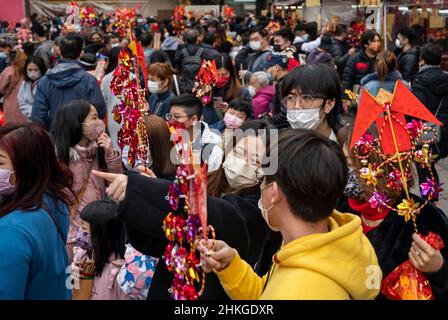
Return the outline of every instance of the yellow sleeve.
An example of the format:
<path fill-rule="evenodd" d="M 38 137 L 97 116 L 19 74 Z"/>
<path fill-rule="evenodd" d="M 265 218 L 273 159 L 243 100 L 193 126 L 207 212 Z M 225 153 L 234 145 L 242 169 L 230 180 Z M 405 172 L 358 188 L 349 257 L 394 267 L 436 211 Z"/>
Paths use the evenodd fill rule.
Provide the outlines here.
<path fill-rule="evenodd" d="M 233 300 L 256 300 L 260 298 L 263 292 L 264 285 L 268 276 L 266 274 L 262 279 L 255 273 L 250 265 L 241 259 L 236 249 L 234 258 L 228 267 L 216 273 L 217 274 L 224 289 L 229 297 Z"/>

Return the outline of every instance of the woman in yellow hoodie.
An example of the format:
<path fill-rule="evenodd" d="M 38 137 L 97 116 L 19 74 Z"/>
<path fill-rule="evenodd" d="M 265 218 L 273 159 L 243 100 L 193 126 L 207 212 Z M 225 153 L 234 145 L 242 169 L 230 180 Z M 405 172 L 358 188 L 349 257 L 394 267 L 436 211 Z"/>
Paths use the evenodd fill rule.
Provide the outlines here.
<path fill-rule="evenodd" d="M 271 155 L 271 159 L 277 157 L 278 169 L 274 175 L 265 175 L 261 188 L 261 197 L 259 205 L 264 218 L 270 228 L 281 233 L 283 240 L 283 245 L 273 257 L 273 263 L 268 274 L 260 278 L 245 261 L 240 258 L 237 252 L 222 241 L 201 242 L 200 248 L 204 267 L 207 272 L 213 271 L 217 274 L 226 293 L 233 299 L 373 299 L 378 295 L 382 276 L 373 247 L 363 233 L 360 220 L 357 216 L 337 212 L 334 208 L 345 187 L 347 179 L 347 167 L 345 158 L 341 150 L 336 144 L 315 131 L 297 129 L 286 131 L 280 135 L 278 144 Z"/>

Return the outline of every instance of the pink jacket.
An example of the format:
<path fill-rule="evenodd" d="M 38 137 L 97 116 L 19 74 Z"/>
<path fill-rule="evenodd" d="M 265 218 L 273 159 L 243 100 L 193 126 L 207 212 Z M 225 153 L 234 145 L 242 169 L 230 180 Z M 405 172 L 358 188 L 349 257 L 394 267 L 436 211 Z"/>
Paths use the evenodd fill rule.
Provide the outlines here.
<path fill-rule="evenodd" d="M 275 95 L 275 87 L 276 86 L 272 85 L 261 89 L 257 91 L 252 101 L 254 113 L 254 117 L 258 119 L 259 115 L 265 112 L 271 103 L 271 102 L 274 103 Z"/>
<path fill-rule="evenodd" d="M 111 255 L 109 259 L 109 263 L 106 264 L 102 272 L 101 276 L 96 276 L 94 280 L 94 284 L 92 290 L 92 295 L 91 300 L 131 300 L 121 289 L 117 281 L 117 277 L 123 264 L 124 264 L 124 260 L 120 259 L 115 259 L 115 255 Z"/>
<path fill-rule="evenodd" d="M 19 104 L 17 96 L 23 80 L 23 76 L 20 76 L 15 70 L 13 66 L 8 66 L 0 75 L 0 93 L 4 95 L 4 112 L 5 124 L 12 123 L 26 123 L 26 117 L 22 113 L 19 108 Z"/>
<path fill-rule="evenodd" d="M 74 243 L 76 239 L 76 233 L 81 224 L 80 212 L 88 204 L 95 201 L 103 200 L 105 197 L 105 192 L 106 188 L 104 180 L 91 174 L 92 170 L 100 170 L 97 155 L 98 146 L 94 141 L 86 147 L 76 146 L 70 150 L 70 165 L 69 167 L 74 176 L 73 190 L 78 195 L 84 184 L 86 177 L 89 175 L 87 186 L 76 212 L 70 223 L 68 238 L 67 243 L 69 245 Z M 115 173 L 122 173 L 121 155 L 118 151 L 113 157 L 105 159 L 107 164 L 108 172 Z"/>

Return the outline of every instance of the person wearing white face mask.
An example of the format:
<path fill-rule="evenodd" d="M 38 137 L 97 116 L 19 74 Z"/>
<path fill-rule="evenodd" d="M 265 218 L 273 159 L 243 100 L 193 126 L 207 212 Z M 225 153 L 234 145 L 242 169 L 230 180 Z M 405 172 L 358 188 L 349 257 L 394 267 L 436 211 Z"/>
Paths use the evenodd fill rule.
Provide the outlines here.
<path fill-rule="evenodd" d="M 337 141 L 336 134 L 339 128 L 337 120 L 337 109 L 334 107 L 339 104 L 341 100 L 341 84 L 335 69 L 325 64 L 318 64 L 314 65 L 305 65 L 297 67 L 286 77 L 282 90 L 283 102 L 286 108 L 286 118 L 292 128 L 297 129 L 307 129 L 316 130 L 331 140 Z"/>
<path fill-rule="evenodd" d="M 20 110 L 27 119 L 28 120 L 30 119 L 32 108 L 34 101 L 34 96 L 36 92 L 37 83 L 40 78 L 46 73 L 47 69 L 44 61 L 41 57 L 37 56 L 32 56 L 27 59 L 25 66 L 25 78 L 19 90 L 18 97 L 17 95 Z"/>
<path fill-rule="evenodd" d="M 252 73 L 259 71 L 266 71 L 263 69 L 263 65 L 267 60 L 268 55 L 272 52 L 269 48 L 269 36 L 268 32 L 264 29 L 260 27 L 256 27 L 250 30 L 250 40 L 248 46 L 243 47 L 236 56 L 235 61 L 236 61 L 235 65 L 238 70 L 238 75 L 240 79 L 244 81 L 245 84 L 249 83 Z M 242 69 L 244 65 L 246 69 Z"/>
<path fill-rule="evenodd" d="M 151 95 L 149 99 L 150 111 L 160 117 L 165 118 L 170 110 L 170 106 L 172 101 L 175 97 L 174 93 L 171 91 L 170 86 L 172 79 L 172 71 L 170 66 L 166 63 L 154 63 L 149 66 L 148 72 L 148 88 Z"/>
<path fill-rule="evenodd" d="M 236 136 L 236 144 L 228 144 L 227 153 L 234 152 L 238 160 L 226 160 L 226 169 L 221 168 L 209 176 L 207 188 L 207 204 L 209 224 L 213 225 L 217 233 L 231 245 L 239 251 L 241 257 L 252 264 L 256 262 L 260 253 L 261 246 L 269 230 L 263 219 L 257 204 L 260 197 L 259 178 L 256 173 L 264 153 L 269 149 L 271 136 L 270 131 L 275 128 L 267 121 L 261 120 L 255 120 L 244 123 L 241 130 L 247 134 Z M 152 252 L 160 257 L 164 252 L 166 245 L 166 238 L 163 231 L 160 227 L 169 209 L 169 203 L 165 198 L 168 192 L 170 182 L 163 179 L 151 179 L 137 174 L 119 175 L 99 173 L 93 173 L 111 182 L 109 196 L 113 199 L 120 202 L 120 210 L 118 214 L 127 227 L 128 236 L 133 246 L 142 253 Z M 169 299 L 168 289 L 173 278 L 172 274 L 166 271 L 166 264 L 159 263 L 151 286 L 159 289 L 149 293 L 150 299 Z M 206 300 L 227 298 L 215 275 L 207 275 L 204 294 L 201 298 Z M 230 188 L 230 184 L 240 186 L 236 189 Z M 178 210 L 184 209 L 182 199 Z M 241 174 L 241 169 L 245 170 L 243 177 Z"/>
<path fill-rule="evenodd" d="M 374 249 L 362 231 L 360 217 L 351 214 L 341 213 L 334 209 L 347 181 L 347 167 L 345 158 L 340 148 L 335 144 L 316 132 L 301 130 L 288 130 L 280 135 L 278 146 L 271 150 L 279 169 L 272 175 L 265 175 L 261 187 L 261 197 L 259 204 L 264 220 L 272 231 L 278 231 L 283 241 L 277 248 L 263 248 L 272 251 L 269 270 L 261 275 L 255 273 L 250 264 L 240 257 L 238 250 L 222 240 L 201 241 L 198 247 L 201 254 L 201 261 L 205 272 L 216 274 L 229 297 L 236 300 L 342 300 L 353 299 L 360 300 L 373 299 L 379 294 L 379 286 L 374 288 L 364 285 L 369 276 L 365 271 L 367 267 L 375 266 L 379 269 L 377 258 Z M 381 270 L 377 276 L 381 280 Z"/>

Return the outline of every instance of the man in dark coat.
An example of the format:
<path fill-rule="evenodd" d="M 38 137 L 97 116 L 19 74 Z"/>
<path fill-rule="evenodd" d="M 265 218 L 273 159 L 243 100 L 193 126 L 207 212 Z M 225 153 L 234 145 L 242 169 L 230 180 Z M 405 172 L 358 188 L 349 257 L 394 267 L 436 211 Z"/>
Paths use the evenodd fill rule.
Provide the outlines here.
<path fill-rule="evenodd" d="M 88 100 L 92 105 L 96 107 L 99 117 L 103 120 L 106 115 L 107 109 L 100 87 L 96 78 L 85 71 L 78 61 L 82 53 L 84 42 L 81 36 L 74 33 L 70 33 L 63 38 L 61 42 L 60 48 L 63 59 L 51 70 L 39 80 L 37 87 L 31 116 L 32 120 L 45 126 L 50 130 L 51 128 L 51 121 L 59 107 L 70 101 L 81 99 Z"/>
<path fill-rule="evenodd" d="M 343 71 L 350 57 L 356 53 L 356 48 L 349 48 L 349 45 L 346 40 L 347 36 L 347 26 L 343 24 L 338 24 L 335 29 L 335 33 L 332 39 L 332 46 L 330 52 L 334 59 L 340 78 L 342 78 Z"/>
<path fill-rule="evenodd" d="M 407 29 L 403 29 L 399 31 L 397 36 L 396 43 L 397 47 L 401 48 L 401 53 L 397 56 L 398 64 L 398 69 L 402 75 L 402 79 L 409 82 L 414 75 L 418 72 L 419 68 L 420 51 L 420 47 L 414 44 L 414 38 L 411 31 Z"/>

